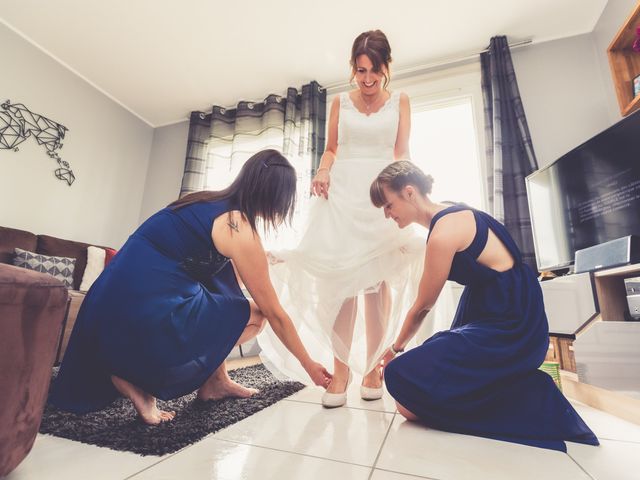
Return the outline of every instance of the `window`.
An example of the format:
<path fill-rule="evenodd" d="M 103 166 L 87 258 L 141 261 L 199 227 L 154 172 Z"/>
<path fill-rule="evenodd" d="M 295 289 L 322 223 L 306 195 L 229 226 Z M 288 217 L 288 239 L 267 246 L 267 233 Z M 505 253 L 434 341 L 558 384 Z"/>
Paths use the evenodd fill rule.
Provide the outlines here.
<path fill-rule="evenodd" d="M 478 151 L 478 144 L 473 112 L 473 98 L 469 96 L 440 101 L 436 103 L 417 105 L 413 107 L 410 147 L 412 161 L 424 171 L 434 177 L 432 197 L 435 201 L 448 201 L 463 202 L 473 207 L 482 209 L 484 204 L 484 179 L 481 173 Z"/>

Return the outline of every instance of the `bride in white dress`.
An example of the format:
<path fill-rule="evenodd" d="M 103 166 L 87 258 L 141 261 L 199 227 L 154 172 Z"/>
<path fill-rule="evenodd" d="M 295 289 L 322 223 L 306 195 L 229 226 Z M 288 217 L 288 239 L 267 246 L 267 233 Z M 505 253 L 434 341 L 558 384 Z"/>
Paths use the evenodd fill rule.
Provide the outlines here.
<path fill-rule="evenodd" d="M 408 97 L 402 93 L 386 90 L 389 80 L 390 46 L 383 32 L 376 30 L 360 34 L 354 42 L 351 56 L 352 75 L 358 89 L 335 96 L 331 106 L 327 143 L 318 171 L 312 182 L 312 193 L 318 197 L 311 200 L 307 225 L 300 243 L 295 250 L 271 252 L 271 277 L 281 302 L 294 321 L 307 349 L 322 362 L 334 360 L 334 377 L 323 397 L 323 405 L 330 407 L 342 406 L 346 400 L 346 390 L 353 370 L 362 375 L 361 397 L 371 401 L 382 397 L 382 379 L 379 362 L 384 347 L 390 343 L 415 296 L 424 261 L 425 236 L 417 236 L 414 230 L 398 228 L 395 222 L 385 218 L 369 201 L 370 184 L 385 166 L 394 161 L 409 158 L 410 109 Z M 265 330 L 258 339 L 265 364 L 292 378 L 304 379 L 305 375 L 294 358 L 283 349 L 270 330 Z"/>

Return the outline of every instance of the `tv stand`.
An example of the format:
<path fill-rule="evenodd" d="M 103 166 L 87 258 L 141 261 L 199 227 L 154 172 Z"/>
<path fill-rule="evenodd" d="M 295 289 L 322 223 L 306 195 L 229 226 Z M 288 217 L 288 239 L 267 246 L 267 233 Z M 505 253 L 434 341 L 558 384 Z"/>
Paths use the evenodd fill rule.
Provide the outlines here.
<path fill-rule="evenodd" d="M 600 311 L 575 333 L 575 340 L 562 336 L 551 336 L 551 344 L 558 349 L 553 353 L 560 359 L 563 390 L 567 396 L 640 425 L 640 321 L 625 321 L 627 306 L 624 279 L 640 275 L 640 263 L 597 271 L 590 274 L 595 288 L 594 295 Z"/>

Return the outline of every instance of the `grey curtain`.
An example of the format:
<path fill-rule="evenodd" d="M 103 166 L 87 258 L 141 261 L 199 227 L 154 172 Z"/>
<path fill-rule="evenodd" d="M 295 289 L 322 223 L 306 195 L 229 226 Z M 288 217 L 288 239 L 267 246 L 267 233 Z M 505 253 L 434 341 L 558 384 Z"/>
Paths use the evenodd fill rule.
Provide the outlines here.
<path fill-rule="evenodd" d="M 498 36 L 492 38 L 488 50 L 481 54 L 482 84 L 485 119 L 487 188 L 490 213 L 497 219 L 504 224 L 522 252 L 523 260 L 535 271 L 537 271 L 525 183 L 525 177 L 538 168 L 506 37 Z"/>
<path fill-rule="evenodd" d="M 317 168 L 324 149 L 326 113 L 326 90 L 313 81 L 300 89 L 288 88 L 285 96 L 269 95 L 261 102 L 240 101 L 235 108 L 213 107 L 211 112 L 195 112 L 191 114 L 185 165 L 180 196 L 200 190 L 216 190 L 226 187 L 235 177 L 246 160 L 257 151 L 267 148 L 273 148 L 283 153 L 294 165 L 298 174 L 300 192 L 304 191 L 307 195 L 298 195 L 301 199 L 308 195 L 310 178 Z"/>

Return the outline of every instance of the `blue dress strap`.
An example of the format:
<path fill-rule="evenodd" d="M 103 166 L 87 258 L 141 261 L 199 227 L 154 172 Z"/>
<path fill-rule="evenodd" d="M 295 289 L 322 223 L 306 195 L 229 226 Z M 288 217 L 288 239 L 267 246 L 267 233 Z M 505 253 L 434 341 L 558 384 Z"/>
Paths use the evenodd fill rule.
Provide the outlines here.
<path fill-rule="evenodd" d="M 429 228 L 429 236 L 438 220 L 449 213 L 453 213 L 464 210 L 470 210 L 471 208 L 465 205 L 461 204 L 454 204 L 436 213 L 433 217 L 430 223 Z"/>
<path fill-rule="evenodd" d="M 505 246 L 511 254 L 516 263 L 520 263 L 522 259 L 520 251 L 505 226 L 488 214 L 463 204 L 455 204 L 436 213 L 430 223 L 428 239 L 437 221 L 445 215 L 465 210 L 471 210 L 474 215 L 476 226 L 476 234 L 470 245 L 465 250 L 471 257 L 477 259 L 483 250 L 488 240 L 488 231 L 491 230 Z"/>
<path fill-rule="evenodd" d="M 476 233 L 471 243 L 464 251 L 475 259 L 480 255 L 486 244 L 488 236 L 488 228 L 486 222 L 483 222 L 481 217 L 479 218 L 476 210 L 464 204 L 453 204 L 453 205 L 442 210 L 436 213 L 432 219 L 429 229 L 429 235 L 430 235 L 435 225 L 439 219 L 451 213 L 455 213 L 460 211 L 469 210 L 473 213 L 476 224 Z"/>

